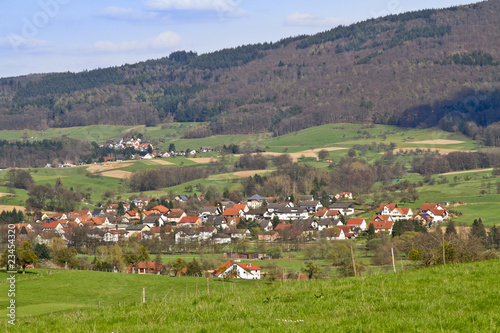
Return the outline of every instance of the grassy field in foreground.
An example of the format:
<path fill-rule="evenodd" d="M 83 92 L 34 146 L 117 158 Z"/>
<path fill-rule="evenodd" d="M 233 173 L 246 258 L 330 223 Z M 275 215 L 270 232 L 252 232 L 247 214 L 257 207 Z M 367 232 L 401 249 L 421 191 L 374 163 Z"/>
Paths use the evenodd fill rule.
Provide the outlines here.
<path fill-rule="evenodd" d="M 270 282 L 262 280 L 234 280 L 228 283 L 210 278 L 210 295 L 206 289 L 206 278 L 172 278 L 161 276 L 135 276 L 123 274 L 65 271 L 19 281 L 17 285 L 18 319 L 16 327 L 9 327 L 6 321 L 5 310 L 1 310 L 1 326 L 7 332 L 230 332 L 242 330 L 249 332 L 398 332 L 402 331 L 425 332 L 496 332 L 500 326 L 500 260 L 443 266 L 394 274 L 381 274 L 351 278 L 305 281 Z M 6 304 L 6 284 L 0 285 L 2 303 Z M 146 304 L 140 302 L 142 287 L 146 287 Z M 68 310 L 55 313 L 57 304 Z M 48 315 L 50 306 L 55 311 Z M 96 305 L 101 299 L 101 309 Z"/>

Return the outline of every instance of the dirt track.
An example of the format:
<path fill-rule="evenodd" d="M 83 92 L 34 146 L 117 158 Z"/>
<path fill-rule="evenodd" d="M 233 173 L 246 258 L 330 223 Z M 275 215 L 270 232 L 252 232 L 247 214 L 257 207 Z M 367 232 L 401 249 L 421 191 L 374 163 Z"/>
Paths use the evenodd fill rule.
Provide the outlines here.
<path fill-rule="evenodd" d="M 187 159 L 196 163 L 203 164 L 212 163 L 210 162 L 215 162 L 216 160 L 212 158 L 187 158 Z"/>
<path fill-rule="evenodd" d="M 164 160 L 157 159 L 153 159 L 150 161 L 157 163 L 157 164 L 166 165 L 173 165 L 175 164 Z"/>
<path fill-rule="evenodd" d="M 471 170 L 459 171 L 445 173 L 439 174 L 442 175 L 450 175 L 466 173 L 476 172 L 487 171 L 491 171 L 494 169 L 492 168 L 487 168 L 483 169 L 475 169 Z"/>
<path fill-rule="evenodd" d="M 408 143 L 417 144 L 431 144 L 440 145 L 457 144 L 464 143 L 464 141 L 452 140 L 441 139 L 437 139 L 435 140 L 430 140 L 420 141 L 410 142 Z"/>
<path fill-rule="evenodd" d="M 0 205 L 0 212 L 5 211 L 12 211 L 14 208 L 19 211 L 20 210 L 24 212 L 26 210 L 25 207 L 20 206 L 6 205 Z"/>
<path fill-rule="evenodd" d="M 240 177 L 248 177 L 256 175 L 254 174 L 269 172 L 276 171 L 274 170 L 246 170 L 248 171 L 243 171 L 235 172 L 234 175 Z"/>
<path fill-rule="evenodd" d="M 126 167 L 132 164 L 133 163 L 125 162 L 106 162 L 108 163 L 100 164 L 95 164 L 88 167 L 87 170 L 92 173 L 101 172 L 105 171 L 119 168 Z"/>
<path fill-rule="evenodd" d="M 110 177 L 114 178 L 125 179 L 129 178 L 129 177 L 132 173 L 132 172 L 120 170 L 114 170 L 110 171 L 102 172 L 102 176 Z"/>

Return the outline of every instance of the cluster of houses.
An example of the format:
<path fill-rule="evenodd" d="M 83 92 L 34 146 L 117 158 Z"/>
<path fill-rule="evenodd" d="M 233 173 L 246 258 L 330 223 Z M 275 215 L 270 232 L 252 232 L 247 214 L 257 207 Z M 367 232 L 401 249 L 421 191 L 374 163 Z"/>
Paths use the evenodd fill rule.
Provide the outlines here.
<path fill-rule="evenodd" d="M 354 204 L 349 202 L 335 202 L 326 207 L 311 196 L 303 196 L 297 204 L 290 202 L 276 202 L 277 198 L 255 195 L 242 202 L 223 201 L 217 206 L 209 206 L 200 208 L 196 215 L 189 215 L 181 208 L 170 208 L 160 205 L 148 209 L 151 198 L 140 198 L 125 201 L 120 204 L 111 204 L 101 209 L 88 210 L 84 209 L 68 213 L 59 213 L 53 216 L 44 215 L 38 223 L 27 223 L 19 224 L 19 228 L 25 227 L 27 232 L 36 232 L 36 242 L 50 245 L 54 237 L 60 237 L 69 245 L 75 244 L 75 232 L 81 228 L 85 228 L 87 237 L 98 243 L 114 243 L 134 237 L 143 240 L 168 238 L 177 244 L 201 243 L 206 245 L 219 244 L 228 244 L 251 238 L 267 242 L 298 240 L 305 241 L 323 238 L 331 240 L 355 238 L 367 231 L 372 223 L 376 232 L 392 232 L 394 222 L 399 220 L 417 219 L 424 225 L 441 222 L 449 217 L 445 204 L 435 203 L 424 203 L 415 216 L 411 208 L 400 207 L 395 203 L 380 203 L 379 211 L 369 219 L 352 217 L 355 212 Z M 181 202 L 188 198 L 180 194 L 175 199 Z M 254 230 L 247 229 L 248 221 L 253 221 Z M 336 194 L 345 198 L 346 193 Z M 256 233 L 255 226 L 261 228 Z M 120 210 L 125 213 L 118 214 Z"/>
<path fill-rule="evenodd" d="M 132 159 L 142 159 L 149 160 L 157 158 L 165 158 L 177 156 L 191 156 L 200 153 L 207 153 L 217 151 L 211 147 L 202 147 L 198 150 L 192 149 L 188 149 L 184 151 L 156 152 L 152 144 L 150 143 L 141 143 L 141 139 L 123 138 L 113 140 L 110 140 L 103 144 L 99 144 L 99 147 L 105 147 L 115 149 L 120 149 L 133 148 L 137 151 L 145 153 L 146 154 L 137 154 L 132 156 Z M 78 163 L 68 160 L 63 162 L 55 164 L 49 163 L 45 164 L 45 168 L 59 168 L 74 167 L 78 165 L 85 165 L 84 161 Z M 105 162 L 109 162 L 114 161 L 114 157 L 107 156 L 103 158 Z M 117 157 L 116 161 L 122 161 L 124 157 Z"/>
<path fill-rule="evenodd" d="M 151 150 L 154 150 L 153 146 L 149 143 L 142 143 L 142 140 L 139 138 L 135 139 L 131 138 L 117 138 L 117 139 L 105 141 L 107 142 L 103 144 L 99 144 L 99 147 L 105 147 L 113 149 L 121 149 L 132 148 L 138 151 L 140 151 L 144 152 L 148 150 L 149 146 L 151 146 Z"/>
<path fill-rule="evenodd" d="M 196 215 L 189 215 L 181 208 L 170 208 L 160 205 L 150 208 L 151 198 L 140 198 L 125 201 L 120 204 L 111 204 L 101 209 L 90 210 L 85 208 L 68 213 L 59 213 L 53 216 L 44 215 L 37 223 L 20 223 L 15 226 L 20 230 L 24 227 L 27 234 L 31 233 L 36 243 L 51 245 L 54 238 L 59 237 L 68 245 L 75 245 L 78 230 L 86 230 L 85 237 L 96 244 L 111 244 L 134 237 L 143 240 L 169 238 L 172 244 L 181 244 L 198 243 L 207 245 L 220 244 L 229 244 L 251 238 L 265 242 L 274 242 L 280 240 L 292 241 L 294 240 L 305 241 L 323 238 L 330 240 L 354 239 L 366 232 L 372 223 L 376 233 L 384 232 L 391 233 L 395 222 L 401 220 L 416 219 L 428 226 L 434 223 L 442 222 L 450 216 L 445 203 L 424 203 L 415 215 L 410 207 L 400 207 L 395 203 L 381 203 L 377 213 L 368 219 L 354 217 L 355 211 L 354 204 L 349 202 L 337 202 L 325 207 L 311 196 L 303 196 L 296 206 L 293 202 L 276 202 L 276 198 L 254 195 L 244 202 L 236 203 L 224 201 L 217 206 L 209 206 L 200 208 Z M 223 277 L 232 276 L 247 279 L 260 279 L 260 268 L 253 264 L 241 264 L 236 261 L 229 261 L 214 271 L 214 277 Z M 153 263 L 139 263 L 128 268 L 131 273 L 156 274 L 163 268 Z M 260 229 L 257 234 L 246 228 L 248 221 L 253 221 Z M 181 202 L 187 199 L 184 195 L 174 198 Z M 124 214 L 117 214 L 121 210 L 125 210 Z M 339 194 L 342 199 L 345 194 Z"/>

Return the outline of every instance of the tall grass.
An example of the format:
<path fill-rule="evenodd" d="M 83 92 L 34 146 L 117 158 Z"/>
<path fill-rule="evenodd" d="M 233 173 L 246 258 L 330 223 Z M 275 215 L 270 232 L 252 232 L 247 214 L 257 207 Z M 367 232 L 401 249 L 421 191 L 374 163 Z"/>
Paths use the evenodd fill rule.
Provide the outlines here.
<path fill-rule="evenodd" d="M 210 279 L 210 295 L 207 294 L 206 286 L 201 283 L 195 288 L 165 287 L 169 280 L 185 280 L 173 278 L 141 276 L 144 281 L 152 279 L 162 292 L 142 304 L 140 299 L 98 307 L 96 301 L 92 308 L 71 310 L 63 312 L 21 318 L 13 331 L 18 332 L 232 332 L 236 331 L 255 332 L 491 332 L 498 331 L 500 324 L 500 278 L 500 260 L 436 267 L 427 269 L 389 274 L 325 280 L 276 282 L 256 281 L 236 281 L 226 282 Z M 4 320 L 0 326 L 8 328 Z"/>

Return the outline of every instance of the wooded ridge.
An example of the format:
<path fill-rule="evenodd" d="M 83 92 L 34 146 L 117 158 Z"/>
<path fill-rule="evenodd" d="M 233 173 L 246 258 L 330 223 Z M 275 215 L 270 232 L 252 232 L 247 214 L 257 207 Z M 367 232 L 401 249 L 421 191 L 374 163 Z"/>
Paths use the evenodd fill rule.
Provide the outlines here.
<path fill-rule="evenodd" d="M 272 132 L 279 135 L 322 124 L 340 122 L 395 124 L 405 126 L 436 126 L 443 119 L 447 128 L 465 130 L 465 124 L 471 122 L 484 127 L 499 121 L 499 34 L 498 17 L 500 1 L 493 0 L 470 5 L 437 10 L 424 10 L 368 20 L 347 26 L 341 26 L 310 36 L 304 35 L 282 39 L 276 42 L 246 45 L 200 55 L 190 51 L 173 52 L 168 57 L 115 67 L 75 73 L 50 73 L 0 79 L 0 129 L 38 129 L 99 124 L 130 125 L 144 124 L 151 125 L 167 122 L 209 121 L 211 125 L 202 127 L 199 134 L 193 131 L 192 135 L 204 136 L 216 134 Z"/>

